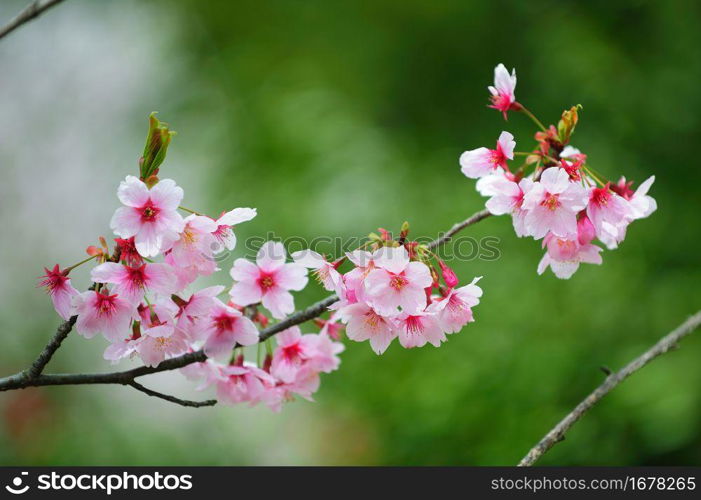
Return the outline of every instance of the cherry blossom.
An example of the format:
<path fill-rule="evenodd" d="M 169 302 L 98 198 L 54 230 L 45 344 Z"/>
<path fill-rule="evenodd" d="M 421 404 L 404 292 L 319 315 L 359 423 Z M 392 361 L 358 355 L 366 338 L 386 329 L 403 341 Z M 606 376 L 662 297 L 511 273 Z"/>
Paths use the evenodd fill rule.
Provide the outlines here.
<path fill-rule="evenodd" d="M 412 313 L 403 313 L 396 318 L 399 343 L 406 348 L 423 347 L 427 342 L 437 347 L 446 340 L 446 336 L 434 314 L 426 312 L 416 312 Z"/>
<path fill-rule="evenodd" d="M 294 311 L 294 300 L 289 290 L 297 291 L 303 289 L 307 283 L 306 269 L 302 265 L 291 263 L 286 263 L 286 253 L 284 247 L 281 243 L 269 241 L 259 249 L 255 263 L 241 258 L 236 260 L 231 270 L 231 276 L 236 281 L 230 292 L 231 298 L 236 304 L 244 306 L 261 302 L 272 313 L 273 317 L 280 319 Z"/>
<path fill-rule="evenodd" d="M 271 367 L 271 373 L 277 378 L 287 383 L 294 381 L 298 370 L 317 354 L 315 339 L 316 335 L 310 334 L 302 335 L 300 328 L 296 326 L 281 332 L 277 336 L 277 348 L 273 355 Z"/>
<path fill-rule="evenodd" d="M 365 280 L 365 288 L 369 301 L 377 311 L 383 315 L 390 315 L 398 313 L 400 308 L 406 312 L 411 313 L 425 309 L 426 303 L 426 294 L 424 289 L 432 285 L 432 280 L 430 271 L 426 265 L 420 262 L 410 262 L 408 254 L 404 247 L 383 247 L 375 260 L 375 264 L 378 268 L 371 271 Z"/>
<path fill-rule="evenodd" d="M 303 251 L 294 252 L 291 256 L 296 263 L 310 269 L 314 269 L 314 274 L 318 280 L 324 287 L 327 291 L 337 291 L 342 283 L 343 279 L 341 275 L 337 270 L 336 264 L 329 262 L 320 254 L 311 250 L 301 250 Z"/>
<path fill-rule="evenodd" d="M 251 407 L 258 403 L 268 390 L 272 389 L 275 385 L 275 379 L 268 373 L 251 363 L 245 363 L 240 365 L 236 364 L 227 366 L 221 368 L 216 379 L 217 396 L 218 400 L 225 404 L 232 405 L 243 403 L 248 403 Z"/>
<path fill-rule="evenodd" d="M 103 354 L 104 359 L 111 362 L 111 364 L 117 364 L 121 359 L 134 357 L 137 353 L 137 349 L 140 337 L 130 337 L 130 338 L 118 340 L 110 344 L 105 350 Z"/>
<path fill-rule="evenodd" d="M 610 190 L 610 185 L 608 184 L 600 188 L 592 187 L 589 193 L 589 202 L 586 208 L 588 217 L 595 229 L 597 235 L 602 241 L 612 239 L 617 240 L 620 233 L 619 228 L 626 220 L 632 219 L 632 213 L 628 202 L 622 197 Z"/>
<path fill-rule="evenodd" d="M 185 224 L 181 234 L 170 250 L 168 262 L 175 267 L 189 270 L 197 275 L 210 276 L 217 268 L 213 250 L 218 246 L 213 232 L 217 231 L 217 224 L 209 217 L 192 214 L 184 219 Z"/>
<path fill-rule="evenodd" d="M 294 400 L 294 396 L 298 395 L 309 401 L 313 401 L 312 395 L 319 389 L 320 383 L 319 373 L 308 366 L 304 366 L 296 372 L 294 380 L 288 383 L 278 381 L 276 385 L 266 390 L 262 395 L 261 399 L 272 411 L 277 412 L 281 411 L 282 405 L 285 402 Z"/>
<path fill-rule="evenodd" d="M 143 299 L 147 290 L 164 295 L 169 295 L 175 291 L 175 276 L 171 267 L 166 264 L 153 263 L 143 264 L 134 267 L 110 262 L 106 262 L 94 268 L 91 272 L 92 282 L 113 284 L 113 290 L 122 298 L 134 304 L 140 303 Z"/>
<path fill-rule="evenodd" d="M 196 331 L 203 318 L 206 318 L 213 306 L 218 304 L 216 297 L 224 291 L 225 287 L 217 285 L 205 288 L 195 292 L 186 300 L 183 299 L 176 295 L 173 295 L 172 299 L 178 310 L 175 315 L 177 327 L 193 339 L 198 335 Z"/>
<path fill-rule="evenodd" d="M 504 65 L 501 63 L 495 67 L 494 74 L 494 86 L 489 86 L 488 89 L 491 94 L 491 103 L 490 107 L 502 112 L 504 119 L 507 119 L 507 111 L 517 108 L 517 104 L 515 94 L 515 89 L 517 80 L 514 68 L 510 75 Z"/>
<path fill-rule="evenodd" d="M 525 218 L 526 231 L 536 239 L 543 238 L 549 231 L 560 237 L 576 236 L 577 226 L 577 213 L 587 207 L 587 191 L 581 184 L 570 182 L 568 173 L 562 168 L 555 167 L 544 170 L 540 182 L 536 182 L 525 196 L 522 207 L 527 211 Z"/>
<path fill-rule="evenodd" d="M 507 169 L 507 160 L 512 160 L 514 151 L 516 144 L 513 136 L 510 132 L 503 131 L 500 135 L 497 141 L 496 146 L 493 150 L 483 147 L 474 150 L 466 151 L 461 155 L 459 161 L 463 174 L 470 178 L 479 178 L 492 173 L 499 167 Z"/>
<path fill-rule="evenodd" d="M 542 274 L 549 266 L 556 276 L 561 279 L 568 279 L 575 273 L 578 268 L 580 263 L 601 264 L 602 260 L 600 253 L 602 249 L 599 247 L 590 243 L 584 244 L 580 244 L 577 239 L 566 239 L 560 238 L 550 233 L 543 239 L 543 245 L 548 248 L 537 268 L 538 274 Z"/>
<path fill-rule="evenodd" d="M 339 311 L 341 318 L 346 324 L 346 333 L 349 339 L 360 342 L 368 340 L 374 352 L 379 355 L 385 352 L 392 341 L 397 335 L 394 320 L 379 314 L 370 306 L 364 303 L 357 303 L 346 306 Z"/>
<path fill-rule="evenodd" d="M 215 238 L 223 247 L 229 250 L 234 250 L 237 241 L 233 229 L 235 225 L 249 221 L 256 217 L 257 213 L 256 208 L 237 208 L 223 214 L 215 221 L 216 226 L 216 230 L 212 233 Z"/>
<path fill-rule="evenodd" d="M 437 298 L 430 304 L 427 310 L 435 315 L 439 325 L 445 333 L 454 333 L 458 332 L 469 322 L 474 321 L 472 308 L 479 304 L 483 292 L 481 288 L 475 284 L 483 277 L 475 277 L 471 283 L 457 289 L 451 288 L 445 296 Z"/>
<path fill-rule="evenodd" d="M 477 187 L 478 191 L 484 196 L 488 196 L 491 198 L 485 204 L 490 213 L 494 215 L 512 214 L 514 230 L 519 238 L 528 235 L 525 224 L 526 211 L 522 208 L 525 194 L 530 191 L 534 184 L 532 179 L 524 178 L 518 182 L 501 172 L 478 179 Z"/>
<path fill-rule="evenodd" d="M 56 311 L 64 320 L 68 320 L 74 313 L 73 304 L 73 299 L 80 293 L 71 284 L 71 280 L 68 276 L 68 270 L 61 270 L 57 264 L 52 269 L 44 268 L 45 272 L 38 286 L 44 287 L 49 295 Z"/>
<path fill-rule="evenodd" d="M 211 308 L 206 318 L 201 324 L 202 330 L 200 334 L 201 339 L 205 341 L 203 349 L 208 356 L 218 356 L 231 351 L 237 343 L 244 346 L 257 343 L 259 339 L 259 333 L 253 322 L 239 311 L 215 299 L 215 303 Z"/>
<path fill-rule="evenodd" d="M 115 238 L 114 240 L 117 245 L 119 250 L 120 260 L 124 261 L 126 264 L 134 267 L 139 266 L 144 262 L 142 256 L 138 253 L 133 236 L 127 239 Z"/>
<path fill-rule="evenodd" d="M 163 179 L 150 189 L 144 182 L 133 176 L 128 176 L 120 185 L 117 192 L 119 200 L 126 206 L 118 208 L 111 220 L 110 225 L 114 232 L 122 238 L 134 237 L 135 247 L 143 257 L 153 257 L 169 249 L 173 242 L 178 239 L 178 234 L 184 229 L 184 222 L 181 216 L 177 213 L 177 209 L 184 195 L 183 190 L 170 179 Z"/>
<path fill-rule="evenodd" d="M 629 189 L 632 182 L 626 183 L 625 177 L 621 177 L 618 184 L 611 186 L 611 189 L 629 202 L 630 213 L 628 217 L 634 220 L 648 217 L 651 214 L 657 209 L 657 205 L 656 200 L 647 194 L 655 179 L 655 176 L 652 176 L 647 179 L 633 192 Z"/>
<path fill-rule="evenodd" d="M 121 298 L 116 294 L 111 294 L 106 289 L 102 291 L 87 291 L 74 297 L 75 311 L 78 316 L 75 326 L 78 333 L 87 338 L 91 338 L 98 333 L 102 333 L 104 337 L 113 342 L 126 338 L 129 333 L 129 328 L 134 315 L 133 307 L 131 303 Z"/>

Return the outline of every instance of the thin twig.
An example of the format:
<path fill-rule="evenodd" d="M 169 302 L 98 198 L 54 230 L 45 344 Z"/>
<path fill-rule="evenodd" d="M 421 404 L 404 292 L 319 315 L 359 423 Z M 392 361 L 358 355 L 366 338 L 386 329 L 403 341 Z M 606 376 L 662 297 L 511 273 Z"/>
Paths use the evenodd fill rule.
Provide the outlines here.
<path fill-rule="evenodd" d="M 34 378 L 42 373 L 43 370 L 63 341 L 68 335 L 72 329 L 77 319 L 77 316 L 73 316 L 60 325 L 50 342 L 46 345 L 38 357 L 27 371 L 27 378 Z"/>
<path fill-rule="evenodd" d="M 185 400 L 149 389 L 134 381 L 131 381 L 128 385 L 148 395 L 168 401 L 182 406 L 189 407 L 198 408 L 202 407 L 213 406 L 217 404 L 216 400 L 193 401 Z"/>
<path fill-rule="evenodd" d="M 474 214 L 465 220 L 455 224 L 446 232 L 441 234 L 438 238 L 427 244 L 428 249 L 432 249 L 441 245 L 447 242 L 457 233 L 465 228 L 478 222 L 490 216 L 492 214 L 486 209 L 485 209 Z"/>
<path fill-rule="evenodd" d="M 540 442 L 530 450 L 526 456 L 520 461 L 519 466 L 531 466 L 544 454 L 550 450 L 554 445 L 563 440 L 567 431 L 590 409 L 595 405 L 607 394 L 624 380 L 659 356 L 675 348 L 680 340 L 691 333 L 701 325 L 701 311 L 699 311 L 670 333 L 665 336 L 643 354 L 636 358 L 619 371 L 607 377 L 605 381 L 576 406 L 573 410 L 542 438 Z"/>
<path fill-rule="evenodd" d="M 44 2 L 40 0 L 35 0 L 26 7 L 4 26 L 0 28 L 0 39 L 1 39 L 17 28 L 29 21 L 37 17 L 45 11 L 63 1 L 64 0 L 48 0 Z"/>

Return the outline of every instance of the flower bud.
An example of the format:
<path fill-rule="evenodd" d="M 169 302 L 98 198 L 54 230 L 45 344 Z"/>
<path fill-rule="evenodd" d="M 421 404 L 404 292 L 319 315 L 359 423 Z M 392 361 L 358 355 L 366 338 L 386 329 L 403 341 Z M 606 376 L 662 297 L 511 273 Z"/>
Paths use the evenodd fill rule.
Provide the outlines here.
<path fill-rule="evenodd" d="M 140 177 L 144 181 L 157 174 L 159 167 L 165 159 L 166 153 L 172 137 L 176 133 L 170 131 L 167 124 L 159 121 L 155 116 L 156 112 L 152 112 L 149 117 L 149 130 L 142 158 L 139 160 L 140 170 Z"/>
<path fill-rule="evenodd" d="M 445 283 L 448 287 L 453 288 L 459 283 L 458 277 L 457 277 L 456 273 L 441 260 L 439 260 L 439 265 L 441 269 L 442 276 Z"/>
<path fill-rule="evenodd" d="M 408 235 L 410 228 L 408 221 L 406 221 L 402 224 L 399 237 L 399 242 L 402 243 L 405 241 Z"/>
<path fill-rule="evenodd" d="M 581 245 L 585 245 L 591 242 L 596 236 L 596 230 L 594 226 L 586 214 L 585 212 L 578 220 L 577 223 L 578 243 Z"/>
<path fill-rule="evenodd" d="M 380 233 L 382 241 L 391 241 L 392 237 L 390 232 L 383 228 L 378 228 L 378 232 Z"/>
<path fill-rule="evenodd" d="M 578 121 L 578 111 L 583 106 L 577 105 L 568 110 L 564 111 L 557 127 L 558 138 L 561 144 L 568 144 L 571 134 L 573 133 Z"/>

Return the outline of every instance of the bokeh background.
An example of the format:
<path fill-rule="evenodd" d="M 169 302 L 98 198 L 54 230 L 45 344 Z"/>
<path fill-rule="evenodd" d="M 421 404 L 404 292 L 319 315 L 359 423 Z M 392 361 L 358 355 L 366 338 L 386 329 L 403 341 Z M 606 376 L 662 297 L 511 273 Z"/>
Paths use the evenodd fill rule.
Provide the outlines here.
<path fill-rule="evenodd" d="M 25 368 L 59 323 L 45 294 L 34 287 L 43 265 L 74 263 L 98 235 L 109 236 L 109 219 L 117 204 L 117 183 L 135 170 L 152 109 L 178 132 L 162 172 L 186 188 L 186 205 L 214 214 L 236 206 L 257 206 L 260 217 L 238 228 L 240 240 L 273 231 L 280 237 L 361 236 L 380 226 L 396 229 L 407 219 L 415 236 L 432 236 L 483 206 L 472 182 L 461 175 L 456 160 L 463 150 L 492 144 L 502 128 L 514 133 L 522 151 L 529 146 L 534 127 L 522 116 L 513 114 L 507 123 L 485 103 L 496 63 L 518 68 L 517 98 L 551 123 L 566 106 L 584 105 L 574 142 L 607 177 L 643 180 L 653 173 L 659 210 L 650 218 L 633 224 L 621 249 L 604 253 L 604 266 L 584 266 L 569 282 L 535 274 L 541 251 L 536 241 L 515 238 L 508 218 L 491 218 L 468 230 L 473 237 L 498 236 L 501 258 L 451 263 L 465 280 L 483 274 L 484 301 L 475 311 L 477 320 L 439 349 L 404 350 L 395 344 L 380 358 L 365 344 L 348 343 L 340 371 L 325 376 L 316 403 L 296 402 L 276 416 L 263 408 L 181 408 L 122 387 L 57 387 L 0 394 L 0 462 L 5 464 L 512 464 L 604 377 L 600 365 L 617 369 L 701 307 L 701 196 L 698 151 L 701 121 L 700 4 L 690 1 L 418 1 L 103 1 L 69 0 L 0 41 L 0 367 L 3 376 Z M 672 352 L 635 375 L 595 408 L 543 459 L 542 464 L 618 465 L 701 464 L 701 340 L 697 333 Z M 51 371 L 109 370 L 100 357 L 106 342 L 71 335 L 50 366 Z M 172 373 L 141 380 L 149 386 L 187 397 L 201 397 L 183 377 Z M 295 299 L 300 307 L 324 296 L 319 286 L 311 285 Z M 26 2 L 0 2 L 0 19 L 10 19 Z M 87 287 L 85 272 L 73 281 Z M 227 261 L 218 279 L 226 282 Z"/>

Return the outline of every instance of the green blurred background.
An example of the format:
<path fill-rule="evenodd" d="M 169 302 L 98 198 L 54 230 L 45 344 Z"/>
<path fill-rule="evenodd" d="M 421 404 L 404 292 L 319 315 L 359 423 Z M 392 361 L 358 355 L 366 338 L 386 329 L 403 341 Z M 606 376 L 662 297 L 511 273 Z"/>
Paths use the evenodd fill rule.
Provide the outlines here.
<path fill-rule="evenodd" d="M 489 219 L 468 230 L 473 237 L 498 236 L 501 257 L 495 261 L 451 262 L 464 281 L 483 274 L 484 299 L 475 312 L 477 320 L 439 349 L 402 350 L 396 343 L 380 358 L 365 344 L 348 342 L 340 371 L 324 376 L 316 403 L 296 402 L 276 416 L 263 408 L 183 409 L 121 387 L 61 387 L 0 394 L 0 462 L 4 464 L 513 464 L 604 377 L 599 366 L 619 368 L 701 307 L 701 191 L 697 147 L 700 141 L 701 9 L 694 1 L 369 1 L 177 1 L 118 2 L 69 0 L 0 42 L 0 224 L 1 375 L 24 368 L 59 323 L 45 295 L 34 286 L 43 265 L 75 263 L 100 233 L 108 236 L 117 183 L 136 168 L 149 112 L 154 110 L 178 132 L 162 172 L 186 188 L 186 205 L 214 214 L 236 206 L 257 206 L 260 217 L 239 227 L 239 240 L 273 231 L 278 237 L 360 236 L 380 226 L 396 229 L 408 219 L 414 236 L 431 236 L 484 206 L 471 181 L 460 175 L 457 159 L 462 150 L 493 144 L 501 129 L 513 132 L 521 150 L 530 147 L 533 128 L 526 118 L 512 113 L 507 123 L 485 104 L 495 64 L 518 69 L 517 97 L 543 119 L 553 123 L 566 106 L 584 105 L 574 142 L 607 177 L 641 180 L 656 174 L 652 192 L 660 208 L 651 218 L 633 223 L 620 250 L 604 252 L 603 266 L 583 266 L 569 282 L 535 274 L 541 250 L 535 241 L 516 238 L 507 217 Z M 697 334 L 626 382 L 589 413 L 540 463 L 570 465 L 701 464 L 701 340 Z M 71 335 L 49 368 L 53 371 L 108 370 L 100 355 L 106 342 Z M 201 397 L 183 377 L 172 373 L 141 380 L 149 386 L 189 397 Z M 323 290 L 313 284 L 295 298 L 299 307 L 323 296 Z M 7 20 L 25 1 L 2 1 L 0 17 Z M 88 285 L 85 273 L 73 280 L 78 287 Z M 226 261 L 218 280 L 228 281 Z"/>

